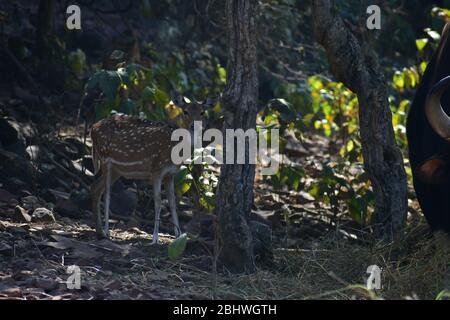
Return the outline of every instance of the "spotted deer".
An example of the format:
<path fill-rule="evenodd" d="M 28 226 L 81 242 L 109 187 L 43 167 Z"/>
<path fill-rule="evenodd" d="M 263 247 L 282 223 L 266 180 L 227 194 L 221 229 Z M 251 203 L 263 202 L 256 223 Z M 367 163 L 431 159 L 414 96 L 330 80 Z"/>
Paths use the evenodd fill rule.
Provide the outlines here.
<path fill-rule="evenodd" d="M 174 186 L 174 176 L 178 170 L 178 166 L 171 161 L 171 151 L 176 142 L 171 141 L 172 132 L 179 127 L 192 130 L 193 122 L 203 120 L 204 111 L 215 104 L 216 99 L 210 97 L 205 103 L 187 102 L 183 96 L 177 95 L 171 102 L 176 106 L 184 110 L 177 120 L 178 126 L 168 122 L 158 122 L 125 115 L 114 115 L 108 118 L 104 119 L 93 125 L 91 135 L 93 145 L 92 152 L 95 174 L 101 171 L 101 175 L 95 180 L 91 187 L 93 211 L 97 234 L 101 237 L 109 238 L 110 188 L 121 177 L 129 179 L 148 180 L 153 187 L 155 218 L 152 244 L 158 243 L 158 234 L 160 221 L 161 201 L 161 188 L 163 181 L 168 196 L 169 206 L 174 226 L 174 230 L 176 237 L 181 233 L 176 208 L 176 202 Z M 104 229 L 102 225 L 102 218 L 100 212 L 100 201 L 104 193 Z"/>

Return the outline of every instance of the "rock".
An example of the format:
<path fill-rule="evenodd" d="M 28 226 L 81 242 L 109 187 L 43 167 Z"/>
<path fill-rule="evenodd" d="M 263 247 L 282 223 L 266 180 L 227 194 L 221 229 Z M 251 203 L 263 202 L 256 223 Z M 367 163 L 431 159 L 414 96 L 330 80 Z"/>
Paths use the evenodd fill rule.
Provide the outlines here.
<path fill-rule="evenodd" d="M 21 126 L 13 120 L 5 118 L 0 118 L 0 142 L 4 150 L 15 153 L 20 156 L 24 157 L 26 153 L 25 150 L 26 142 L 25 138 L 18 129 Z"/>
<path fill-rule="evenodd" d="M 49 203 L 53 203 L 53 204 L 57 202 L 57 198 L 54 193 L 53 193 L 48 189 L 43 189 L 39 195 L 43 199 L 47 202 Z"/>
<path fill-rule="evenodd" d="M 39 135 L 34 125 L 30 122 L 19 122 L 12 118 L 2 118 L 0 121 L 0 140 L 1 144 L 5 150 L 15 153 L 25 158 L 26 154 L 25 148 L 28 142 L 32 142 Z"/>
<path fill-rule="evenodd" d="M 69 200 L 71 201 L 80 209 L 90 210 L 92 202 L 91 201 L 91 196 L 88 190 L 83 189 L 80 191 L 75 191 L 71 192 Z"/>
<path fill-rule="evenodd" d="M 112 212 L 118 215 L 127 217 L 132 215 L 136 208 L 138 203 L 138 199 L 137 194 L 133 191 L 127 189 L 128 187 L 119 179 L 113 186 L 111 189 L 111 198 L 110 207 Z M 92 210 L 90 201 L 90 194 L 89 197 L 89 203 L 85 201 L 88 201 L 87 195 L 84 195 L 83 203 L 78 202 L 87 209 Z M 79 198 L 79 200 L 83 198 Z"/>
<path fill-rule="evenodd" d="M 19 137 L 19 133 L 10 123 L 7 118 L 0 118 L 0 140 L 3 147 L 16 143 L 20 138 Z M 25 143 L 24 139 L 22 142 Z"/>
<path fill-rule="evenodd" d="M 13 255 L 13 248 L 9 245 L 5 243 L 0 243 L 0 255 L 11 256 Z"/>
<path fill-rule="evenodd" d="M 24 158 L 14 153 L 3 150 L 0 147 L 0 181 L 5 181 L 10 178 L 15 178 L 19 179 L 29 185 L 33 184 L 32 183 L 32 178 L 35 171 L 29 162 Z"/>
<path fill-rule="evenodd" d="M 8 228 L 8 231 L 12 233 L 12 234 L 16 233 L 17 234 L 23 235 L 28 233 L 27 229 L 23 228 L 25 227 L 19 226 L 12 226 Z"/>
<path fill-rule="evenodd" d="M 32 218 L 28 213 L 29 212 L 25 209 L 19 206 L 16 206 L 15 209 L 15 219 L 18 221 L 23 222 L 27 222 L 27 223 L 31 222 Z"/>
<path fill-rule="evenodd" d="M 58 284 L 55 280 L 52 279 L 38 278 L 36 280 L 35 278 L 34 286 L 38 288 L 45 289 L 43 290 L 49 291 L 53 290 L 57 288 Z"/>
<path fill-rule="evenodd" d="M 34 196 L 26 196 L 28 197 L 24 197 L 21 199 L 22 205 L 23 208 L 30 211 L 34 211 L 36 209 L 44 206 L 44 203 L 38 198 Z"/>
<path fill-rule="evenodd" d="M 31 186 L 26 183 L 18 178 L 14 177 L 11 177 L 7 178 L 4 184 L 7 190 L 16 194 L 26 196 L 22 194 L 24 194 L 31 191 Z"/>
<path fill-rule="evenodd" d="M 14 207 L 10 204 L 8 204 L 0 202 L 0 220 L 2 220 L 2 218 L 7 218 L 14 219 L 15 215 L 16 215 L 15 210 L 15 205 Z M 0 232 L 4 226 L 1 223 L 0 226 Z"/>
<path fill-rule="evenodd" d="M 58 199 L 56 204 L 55 207 L 55 211 L 59 213 L 62 216 L 73 218 L 79 218 L 82 212 L 82 210 L 73 202 L 69 199 L 65 199 L 59 198 L 61 199 Z"/>
<path fill-rule="evenodd" d="M 59 179 L 58 176 L 57 171 L 55 166 L 44 163 L 42 164 L 41 165 L 42 171 L 39 172 L 37 176 L 38 183 L 41 187 L 42 188 L 49 188 L 56 189 L 62 186 L 66 187 L 66 183 L 61 184 Z"/>
<path fill-rule="evenodd" d="M 28 279 L 33 276 L 33 272 L 28 270 L 20 270 L 16 272 L 15 272 L 13 276 L 13 279 L 17 281 L 24 281 Z"/>
<path fill-rule="evenodd" d="M 124 190 L 117 192 L 111 192 L 111 211 L 122 216 L 131 216 L 135 210 L 138 202 L 138 198 L 135 192 L 128 190 Z"/>
<path fill-rule="evenodd" d="M 1 295 L 5 295 L 10 298 L 17 298 L 22 297 L 22 291 L 20 288 L 16 287 L 12 288 L 9 288 L 4 290 L 0 292 Z"/>
<path fill-rule="evenodd" d="M 18 200 L 16 200 L 17 197 L 9 192 L 3 189 L 0 189 L 0 202 L 9 203 L 14 203 Z"/>
<path fill-rule="evenodd" d="M 0 290 L 5 288 L 12 287 L 16 282 L 14 278 L 10 275 L 6 275 L 2 273 L 0 273 Z"/>
<path fill-rule="evenodd" d="M 49 210 L 45 208 L 39 208 L 35 209 L 32 215 L 32 217 L 33 221 L 44 222 L 56 222 L 56 220 L 52 212 L 52 211 Z"/>

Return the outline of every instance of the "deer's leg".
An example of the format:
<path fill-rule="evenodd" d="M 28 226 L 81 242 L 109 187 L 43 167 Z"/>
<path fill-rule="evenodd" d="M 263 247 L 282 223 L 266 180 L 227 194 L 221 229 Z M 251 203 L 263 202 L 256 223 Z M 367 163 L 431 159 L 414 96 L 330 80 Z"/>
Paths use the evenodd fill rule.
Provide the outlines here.
<path fill-rule="evenodd" d="M 102 227 L 102 221 L 100 211 L 101 198 L 105 190 L 105 175 L 102 173 L 100 177 L 96 180 L 94 182 L 91 187 L 92 206 L 94 221 L 96 228 L 96 233 L 101 237 L 107 237 Z"/>
<path fill-rule="evenodd" d="M 106 164 L 106 183 L 105 189 L 106 187 L 105 194 L 105 200 L 104 229 L 105 233 L 108 238 L 109 236 L 109 215 L 110 203 L 111 183 L 111 162 L 108 161 Z"/>
<path fill-rule="evenodd" d="M 109 223 L 110 207 L 111 189 L 114 184 L 120 177 L 120 175 L 116 173 L 112 167 L 110 162 L 108 162 L 106 166 L 105 188 L 105 205 L 104 226 L 104 233 L 108 239 L 109 235 Z M 101 226 L 101 221 L 100 224 Z"/>
<path fill-rule="evenodd" d="M 158 235 L 159 229 L 160 220 L 161 200 L 161 177 L 157 177 L 159 178 L 154 179 L 153 184 L 154 199 L 155 211 L 154 231 L 153 233 L 152 244 L 157 244 L 159 239 L 159 233 Z"/>
<path fill-rule="evenodd" d="M 181 231 L 178 218 L 176 211 L 176 200 L 174 183 L 174 179 L 173 175 L 169 175 L 164 178 L 165 187 L 168 198 L 168 200 L 174 226 L 174 233 L 177 237 L 180 235 Z"/>

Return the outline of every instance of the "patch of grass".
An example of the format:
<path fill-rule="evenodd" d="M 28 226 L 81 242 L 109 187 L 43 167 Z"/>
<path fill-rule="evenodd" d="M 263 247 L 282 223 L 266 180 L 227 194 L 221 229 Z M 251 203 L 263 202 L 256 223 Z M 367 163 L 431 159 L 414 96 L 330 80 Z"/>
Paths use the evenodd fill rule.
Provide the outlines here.
<path fill-rule="evenodd" d="M 327 237 L 316 242 L 312 249 L 276 249 L 275 254 L 275 260 L 276 270 L 260 270 L 252 275 L 220 277 L 219 282 L 219 298 L 264 299 L 429 299 L 446 299 L 448 295 L 445 290 L 449 288 L 450 252 L 449 248 L 450 240 L 447 235 L 439 234 L 430 237 L 425 227 L 421 227 L 405 231 L 404 235 L 389 245 L 376 244 L 371 247 L 346 241 L 338 243 L 333 237 Z M 382 270 L 382 289 L 375 292 L 366 289 L 367 267 L 374 264 L 378 265 Z"/>

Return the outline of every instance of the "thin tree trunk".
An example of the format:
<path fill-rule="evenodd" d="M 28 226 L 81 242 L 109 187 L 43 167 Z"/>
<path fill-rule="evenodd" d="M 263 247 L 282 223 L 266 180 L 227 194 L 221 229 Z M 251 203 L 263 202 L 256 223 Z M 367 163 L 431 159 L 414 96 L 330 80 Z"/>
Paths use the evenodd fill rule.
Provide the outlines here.
<path fill-rule="evenodd" d="M 241 128 L 245 131 L 249 129 L 255 129 L 256 123 L 258 92 L 257 63 L 256 64 L 255 14 L 256 0 L 226 0 L 226 17 L 229 41 L 227 75 L 227 86 L 223 95 L 222 103 L 225 114 L 225 121 L 223 130 Z M 255 174 L 255 165 L 246 164 L 242 165 L 222 164 L 217 196 L 216 210 L 219 220 L 219 228 L 222 245 L 220 259 L 231 272 L 254 272 L 255 268 L 252 234 L 248 222 L 254 200 L 253 189 Z M 248 157 L 248 143 L 246 151 Z"/>
<path fill-rule="evenodd" d="M 39 5 L 37 26 L 36 37 L 36 45 L 39 58 L 43 60 L 47 60 L 50 48 L 49 47 L 50 37 L 52 29 L 55 4 L 55 0 L 40 0 Z"/>
<path fill-rule="evenodd" d="M 386 239 L 392 239 L 396 233 L 402 229 L 406 220 L 407 208 L 407 186 L 402 154 L 396 145 L 392 122 L 392 116 L 388 100 L 387 84 L 375 58 L 365 52 L 363 45 L 349 29 L 336 11 L 334 0 L 314 0 L 314 22 L 317 41 L 325 47 L 332 71 L 336 78 L 357 94 L 359 103 L 360 131 L 365 168 L 371 180 L 376 203 L 375 212 L 375 229 L 377 235 Z"/>

